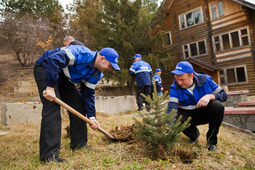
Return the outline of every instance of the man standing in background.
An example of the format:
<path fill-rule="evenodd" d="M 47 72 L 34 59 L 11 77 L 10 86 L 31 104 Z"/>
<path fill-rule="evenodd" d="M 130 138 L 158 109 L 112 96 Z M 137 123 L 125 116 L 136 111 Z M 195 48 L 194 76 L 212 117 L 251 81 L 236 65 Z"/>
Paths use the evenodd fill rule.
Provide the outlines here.
<path fill-rule="evenodd" d="M 162 70 L 158 68 L 157 68 L 153 77 L 153 78 L 155 81 L 155 82 L 157 93 L 158 96 L 162 96 L 163 94 L 162 80 L 160 76 L 162 72 Z"/>
<path fill-rule="evenodd" d="M 66 36 L 63 41 L 64 46 L 73 45 L 78 45 L 85 46 L 83 43 L 77 40 L 76 40 L 71 36 Z"/>
<path fill-rule="evenodd" d="M 143 109 L 143 105 L 142 103 L 143 99 L 141 95 L 141 93 L 142 93 L 147 96 L 151 94 L 151 80 L 152 70 L 150 65 L 146 62 L 142 60 L 142 56 L 140 54 L 136 54 L 132 59 L 133 59 L 133 63 L 130 69 L 129 70 L 129 74 L 134 77 L 135 77 L 137 85 L 137 99 L 138 111 L 144 110 Z M 147 111 L 150 111 L 149 103 L 145 101 Z"/>

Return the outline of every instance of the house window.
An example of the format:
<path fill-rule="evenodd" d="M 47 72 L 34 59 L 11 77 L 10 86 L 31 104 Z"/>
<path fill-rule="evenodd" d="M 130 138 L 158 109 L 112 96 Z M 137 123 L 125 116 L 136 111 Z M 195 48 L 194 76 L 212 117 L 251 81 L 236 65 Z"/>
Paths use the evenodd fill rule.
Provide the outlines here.
<path fill-rule="evenodd" d="M 248 34 L 247 29 L 243 29 L 242 31 L 241 29 L 241 34 L 242 44 L 245 45 L 249 45 Z"/>
<path fill-rule="evenodd" d="M 249 39 L 248 30 L 247 28 L 239 30 L 235 31 L 234 31 L 220 35 L 215 36 L 213 37 L 214 43 L 214 51 L 217 52 L 218 52 L 234 48 L 236 48 L 248 45 L 250 44 Z"/>
<path fill-rule="evenodd" d="M 219 36 L 215 36 L 214 38 L 215 48 L 216 53 L 217 52 L 221 51 L 220 41 L 220 37 Z"/>
<path fill-rule="evenodd" d="M 180 28 L 183 29 L 199 24 L 203 22 L 202 12 L 202 8 L 198 8 L 200 9 L 197 9 L 193 11 L 192 11 L 180 16 L 179 17 Z"/>
<path fill-rule="evenodd" d="M 240 44 L 238 32 L 233 32 L 231 33 L 231 37 L 233 44 L 233 48 L 241 46 L 240 45 Z"/>
<path fill-rule="evenodd" d="M 228 68 L 222 69 L 220 72 L 220 76 L 221 84 L 225 85 L 228 84 L 235 84 L 247 82 L 247 78 L 246 67 L 244 66 L 236 66 L 238 67 Z"/>
<path fill-rule="evenodd" d="M 205 41 L 200 41 L 199 43 L 198 41 L 199 53 L 200 55 L 205 54 L 206 54 L 206 48 Z"/>
<path fill-rule="evenodd" d="M 224 16 L 223 6 L 222 1 L 216 1 L 210 4 L 211 15 L 211 18 L 212 20 L 222 16 Z"/>
<path fill-rule="evenodd" d="M 171 32 L 167 32 L 169 33 L 166 33 L 166 46 L 168 46 L 172 45 L 171 34 Z"/>
<path fill-rule="evenodd" d="M 184 45 L 184 56 L 185 58 L 189 58 L 190 54 L 189 56 L 189 50 L 188 45 Z"/>
<path fill-rule="evenodd" d="M 230 49 L 230 45 L 229 36 L 228 34 L 223 34 L 222 36 L 223 50 L 225 50 Z"/>
<path fill-rule="evenodd" d="M 183 45 L 184 58 L 195 57 L 193 56 L 198 56 L 206 54 L 206 41 L 204 40 L 196 42 L 189 44 Z"/>

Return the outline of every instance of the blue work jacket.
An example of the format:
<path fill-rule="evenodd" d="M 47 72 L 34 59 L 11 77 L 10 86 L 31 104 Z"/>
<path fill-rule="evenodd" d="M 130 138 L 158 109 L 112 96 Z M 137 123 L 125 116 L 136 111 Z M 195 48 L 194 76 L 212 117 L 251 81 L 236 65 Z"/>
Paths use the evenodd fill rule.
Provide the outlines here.
<path fill-rule="evenodd" d="M 129 74 L 134 77 L 136 78 L 137 86 L 140 86 L 151 85 L 151 80 L 152 70 L 149 64 L 146 62 L 142 60 L 137 60 L 139 61 L 134 62 L 129 70 Z"/>
<path fill-rule="evenodd" d="M 155 81 L 156 88 L 158 93 L 161 92 L 162 92 L 161 89 L 162 85 L 162 81 L 160 76 L 159 75 L 155 73 L 153 77 L 153 78 Z"/>
<path fill-rule="evenodd" d="M 208 94 L 214 94 L 215 96 L 215 100 L 219 100 L 219 101 L 223 102 L 227 100 L 227 95 L 225 91 L 217 84 L 212 80 L 211 76 L 205 74 L 201 74 L 196 72 L 193 72 L 194 76 L 193 80 L 195 84 L 195 86 L 193 90 L 193 94 L 190 93 L 186 88 L 184 89 L 179 86 L 176 80 L 174 82 L 170 87 L 169 100 L 167 113 L 171 113 L 169 112 L 173 109 L 179 110 L 177 109 L 180 108 L 186 110 L 193 110 L 197 109 L 196 105 L 200 99 L 204 96 Z"/>
<path fill-rule="evenodd" d="M 75 83 L 84 83 L 81 89 L 81 93 L 83 100 L 84 106 L 88 116 L 89 117 L 95 116 L 95 96 L 94 98 L 96 84 L 104 75 L 97 69 L 93 68 L 96 59 L 97 51 L 93 51 L 83 46 L 76 45 L 72 45 L 64 48 L 59 48 L 55 50 L 49 50 L 44 53 L 36 62 L 46 67 L 46 85 L 54 88 L 57 83 L 60 72 L 64 72 L 65 76 L 72 80 Z"/>

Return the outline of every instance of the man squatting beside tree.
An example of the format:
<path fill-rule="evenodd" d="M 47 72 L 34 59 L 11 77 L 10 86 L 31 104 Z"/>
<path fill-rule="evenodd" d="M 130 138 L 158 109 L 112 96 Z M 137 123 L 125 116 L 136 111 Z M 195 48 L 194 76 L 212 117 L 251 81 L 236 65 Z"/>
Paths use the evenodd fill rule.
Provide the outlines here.
<path fill-rule="evenodd" d="M 175 79 L 173 83 L 170 87 L 169 99 L 168 108 L 168 114 L 173 109 L 177 109 L 177 117 L 182 115 L 181 123 L 186 121 L 188 117 L 191 117 L 191 126 L 183 131 L 184 134 L 190 138 L 189 143 L 197 143 L 200 134 L 198 128 L 195 126 L 209 123 L 209 129 L 206 135 L 207 143 L 207 149 L 212 151 L 217 150 L 217 135 L 223 119 L 224 115 L 224 107 L 221 102 L 227 101 L 227 95 L 223 89 L 217 84 L 212 80 L 211 76 L 204 74 L 194 72 L 193 67 L 188 61 L 183 61 L 178 63 L 174 71 L 170 72 L 175 74 Z"/>
<path fill-rule="evenodd" d="M 99 52 L 93 51 L 83 46 L 75 45 L 71 45 L 64 48 L 59 48 L 55 50 L 47 50 L 36 62 L 34 68 L 34 76 L 37 84 L 40 97 L 43 105 L 42 114 L 40 138 L 40 159 L 45 162 L 62 162 L 67 160 L 59 158 L 61 138 L 61 121 L 60 106 L 53 101 L 56 96 L 82 114 L 87 115 L 90 120 L 96 124 L 90 127 L 94 130 L 98 128 L 100 124 L 96 121 L 95 98 L 94 96 L 95 92 L 95 87 L 97 83 L 103 76 L 103 72 L 111 70 L 112 67 L 117 70 L 121 70 L 117 64 L 119 57 L 118 53 L 112 48 L 104 48 Z M 83 147 L 87 148 L 87 123 L 70 113 L 69 112 L 71 140 L 70 147 L 73 151 Z M 81 88 L 80 93 L 74 83 L 81 83 Z"/>

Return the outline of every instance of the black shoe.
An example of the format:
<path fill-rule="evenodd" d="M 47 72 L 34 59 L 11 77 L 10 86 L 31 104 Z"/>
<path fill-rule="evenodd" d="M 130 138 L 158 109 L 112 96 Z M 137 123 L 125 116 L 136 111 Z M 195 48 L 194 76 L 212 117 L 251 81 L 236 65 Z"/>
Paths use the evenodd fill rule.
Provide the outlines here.
<path fill-rule="evenodd" d="M 188 142 L 188 143 L 195 144 L 198 142 L 198 137 L 200 136 L 200 132 L 198 131 L 197 130 L 197 135 L 195 139 L 190 139 Z"/>
<path fill-rule="evenodd" d="M 196 144 L 198 142 L 197 138 L 195 139 L 191 139 L 187 142 L 191 144 Z"/>
<path fill-rule="evenodd" d="M 210 151 L 214 151 L 217 150 L 217 145 L 210 144 L 208 148 L 206 148 Z"/>
<path fill-rule="evenodd" d="M 58 158 L 60 157 L 56 158 L 43 158 L 42 161 L 45 162 L 50 162 L 48 163 L 53 162 L 60 163 L 67 162 L 67 160 L 66 159 Z"/>
<path fill-rule="evenodd" d="M 148 106 L 146 106 L 146 111 L 149 112 L 151 111 L 151 108 Z"/>
<path fill-rule="evenodd" d="M 139 107 L 137 111 L 139 111 L 143 110 L 143 107 Z"/>
<path fill-rule="evenodd" d="M 74 151 L 81 149 L 89 149 L 91 148 L 87 145 L 81 147 L 80 146 L 73 148 L 71 148 L 73 152 Z"/>

